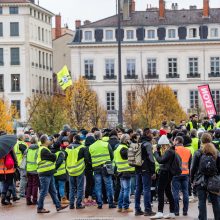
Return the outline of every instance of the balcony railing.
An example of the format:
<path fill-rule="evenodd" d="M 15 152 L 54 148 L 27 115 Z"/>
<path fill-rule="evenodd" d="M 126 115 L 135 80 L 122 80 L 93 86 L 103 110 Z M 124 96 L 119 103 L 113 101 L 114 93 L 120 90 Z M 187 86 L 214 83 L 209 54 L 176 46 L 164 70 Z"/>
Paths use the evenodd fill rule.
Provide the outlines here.
<path fill-rule="evenodd" d="M 85 75 L 84 78 L 88 80 L 96 80 L 96 76 L 92 75 Z"/>
<path fill-rule="evenodd" d="M 213 73 L 209 73 L 208 75 L 210 78 L 213 77 L 220 77 L 220 72 L 211 72 Z"/>
<path fill-rule="evenodd" d="M 168 74 L 167 73 L 166 78 L 180 78 L 180 75 L 178 74 Z"/>
<path fill-rule="evenodd" d="M 138 79 L 138 75 L 125 75 L 124 78 L 127 79 Z"/>
<path fill-rule="evenodd" d="M 104 80 L 112 80 L 117 79 L 117 76 L 115 75 L 105 75 L 104 78 Z"/>
<path fill-rule="evenodd" d="M 191 73 L 187 74 L 187 78 L 200 78 L 201 76 L 202 75 L 198 73 L 194 74 Z"/>
<path fill-rule="evenodd" d="M 154 74 L 152 75 L 147 74 L 146 76 L 145 74 L 145 79 L 159 79 L 159 75 Z"/>

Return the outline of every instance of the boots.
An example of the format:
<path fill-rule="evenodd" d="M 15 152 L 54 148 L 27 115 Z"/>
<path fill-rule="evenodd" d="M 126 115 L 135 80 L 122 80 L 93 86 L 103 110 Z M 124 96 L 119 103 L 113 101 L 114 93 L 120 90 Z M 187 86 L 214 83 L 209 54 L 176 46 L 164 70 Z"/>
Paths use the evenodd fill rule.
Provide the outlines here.
<path fill-rule="evenodd" d="M 6 199 L 6 195 L 7 194 L 3 193 L 1 195 L 1 204 L 5 206 L 8 205 L 10 205 L 10 201 L 9 203 Z"/>
<path fill-rule="evenodd" d="M 6 195 L 6 199 L 9 203 L 9 205 L 13 204 L 10 202 L 11 198 L 12 192 L 11 190 L 8 190 Z"/>
<path fill-rule="evenodd" d="M 61 198 L 61 204 L 66 205 L 70 204 L 69 203 L 69 201 L 66 197 L 62 197 L 64 198 Z"/>

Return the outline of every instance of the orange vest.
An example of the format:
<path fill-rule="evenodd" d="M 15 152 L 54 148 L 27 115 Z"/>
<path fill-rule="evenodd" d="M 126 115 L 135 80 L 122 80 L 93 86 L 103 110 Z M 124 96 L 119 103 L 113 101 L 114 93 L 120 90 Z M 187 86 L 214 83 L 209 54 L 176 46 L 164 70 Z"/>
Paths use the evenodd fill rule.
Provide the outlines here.
<path fill-rule="evenodd" d="M 181 157 L 182 161 L 182 175 L 188 175 L 189 173 L 189 162 L 191 155 L 191 153 L 189 149 L 188 149 L 183 146 L 177 146 L 175 149 L 176 153 Z"/>
<path fill-rule="evenodd" d="M 0 175 L 11 174 L 15 172 L 15 169 L 14 168 L 10 169 L 7 169 L 5 166 L 4 162 L 5 158 L 1 158 L 3 159 L 0 159 Z"/>

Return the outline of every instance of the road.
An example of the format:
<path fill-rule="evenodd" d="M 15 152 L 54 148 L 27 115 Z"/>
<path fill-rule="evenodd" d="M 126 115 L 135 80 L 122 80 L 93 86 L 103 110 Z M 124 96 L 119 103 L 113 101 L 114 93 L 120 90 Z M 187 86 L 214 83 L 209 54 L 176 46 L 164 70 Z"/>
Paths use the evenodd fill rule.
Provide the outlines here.
<path fill-rule="evenodd" d="M 56 220 L 114 220 L 116 219 L 121 220 L 125 219 L 127 220 L 132 219 L 136 219 L 145 220 L 150 218 L 142 216 L 138 217 L 134 217 L 134 213 L 125 214 L 117 213 L 117 209 L 111 210 L 105 205 L 102 210 L 99 210 L 95 207 L 87 207 L 83 210 L 71 210 L 67 209 L 62 211 L 59 213 L 56 212 L 55 208 L 52 204 L 52 200 L 48 197 L 45 204 L 45 208 L 49 209 L 52 212 L 48 214 L 36 214 L 36 206 L 26 206 L 24 199 L 16 203 L 9 207 L 4 207 L 0 206 L 0 220 L 34 220 L 38 219 L 45 220 L 51 219 Z M 197 203 L 190 203 L 189 213 L 188 217 L 184 217 L 180 215 L 180 217 L 176 217 L 176 219 L 183 220 L 192 220 L 197 219 L 198 213 Z M 210 220 L 213 219 L 212 206 L 207 204 L 208 212 L 208 216 Z M 156 211 L 157 203 L 155 203 L 152 210 Z M 165 214 L 168 209 L 168 205 L 165 205 Z M 131 205 L 133 207 L 133 201 Z"/>

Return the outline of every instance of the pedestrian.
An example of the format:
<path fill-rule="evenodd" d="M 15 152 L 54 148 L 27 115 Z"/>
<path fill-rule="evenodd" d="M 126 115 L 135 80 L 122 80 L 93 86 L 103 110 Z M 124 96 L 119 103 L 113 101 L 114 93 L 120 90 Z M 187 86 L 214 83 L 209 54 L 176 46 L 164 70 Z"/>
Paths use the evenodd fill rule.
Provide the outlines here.
<path fill-rule="evenodd" d="M 174 176 L 172 180 L 172 191 L 174 199 L 175 205 L 175 216 L 179 216 L 179 195 L 180 191 L 182 192 L 183 196 L 183 216 L 187 216 L 188 214 L 189 200 L 189 189 L 188 191 L 189 185 L 189 173 L 191 162 L 192 156 L 190 150 L 186 148 L 183 145 L 183 141 L 184 143 L 183 137 L 179 136 L 177 136 L 174 140 L 174 144 L 176 153 L 181 157 L 182 161 L 182 174 L 179 176 Z"/>
<path fill-rule="evenodd" d="M 40 182 L 40 194 L 39 198 L 38 203 L 37 213 L 49 213 L 50 211 L 44 208 L 44 201 L 49 191 L 49 193 L 55 205 L 58 212 L 68 207 L 68 205 L 61 205 L 61 204 L 58 198 L 56 189 L 55 185 L 54 174 L 56 172 L 55 167 L 56 155 L 50 152 L 49 148 L 47 147 L 51 144 L 47 135 L 42 135 L 40 139 L 41 143 L 38 153 L 37 161 L 38 167 L 37 171 L 39 176 Z"/>
<path fill-rule="evenodd" d="M 27 177 L 27 184 L 26 203 L 28 205 L 37 205 L 38 194 L 39 182 L 39 177 L 37 171 L 37 166 L 38 168 L 37 162 L 38 150 L 39 152 L 38 140 L 37 136 L 33 135 L 30 141 L 31 145 L 30 146 L 27 150 L 27 163 L 26 167 Z"/>
<path fill-rule="evenodd" d="M 69 176 L 69 188 L 70 192 L 69 196 L 70 204 L 70 209 L 74 209 L 75 207 L 75 189 L 77 193 L 76 208 L 77 209 L 84 209 L 85 207 L 82 203 L 84 192 L 84 180 L 85 160 L 85 149 L 84 145 L 81 144 L 81 138 L 78 134 L 74 136 L 73 144 L 72 144 L 66 148 L 67 157 L 66 160 L 66 165 Z"/>
<path fill-rule="evenodd" d="M 140 215 L 151 216 L 155 215 L 156 213 L 152 211 L 151 202 L 151 191 L 152 179 L 156 179 L 155 168 L 155 163 L 152 150 L 152 142 L 153 136 L 151 131 L 149 128 L 145 128 L 143 132 L 143 136 L 140 139 L 142 159 L 143 163 L 140 167 L 136 167 L 135 172 L 136 170 L 136 182 L 135 203 L 135 215 L 138 216 Z M 142 193 L 143 191 L 144 199 L 144 212 L 141 210 L 140 201 Z"/>
<path fill-rule="evenodd" d="M 95 203 L 95 201 L 93 199 L 94 183 L 94 177 L 92 168 L 92 164 L 88 161 L 84 161 L 86 162 L 85 174 L 86 178 L 85 195 L 84 204 L 87 206 L 94 205 Z M 87 155 L 89 150 L 90 145 L 91 145 L 95 142 L 95 138 L 92 136 L 87 136 L 85 142 L 85 150 Z"/>
<path fill-rule="evenodd" d="M 69 200 L 67 198 L 65 194 L 65 184 L 67 180 L 66 165 L 66 156 L 67 156 L 65 151 L 66 149 L 69 145 L 69 141 L 68 137 L 63 137 L 61 144 L 61 146 L 57 148 L 56 154 L 55 152 L 57 158 L 56 163 L 56 172 L 54 175 L 56 188 L 57 190 L 58 198 L 60 198 L 61 202 L 61 204 L 69 204 Z M 56 145 L 57 144 L 54 144 L 54 148 Z"/>
<path fill-rule="evenodd" d="M 121 187 L 118 202 L 118 212 L 128 213 L 129 212 L 133 212 L 133 209 L 129 208 L 130 204 L 130 198 L 131 182 L 131 178 L 134 174 L 135 172 L 135 168 L 130 166 L 128 163 L 128 151 L 130 140 L 130 136 L 127 134 L 123 134 L 125 135 L 122 135 L 120 140 L 120 144 L 114 152 L 114 161 L 116 165 L 119 178 L 120 178 L 120 181 Z"/>
<path fill-rule="evenodd" d="M 11 205 L 10 199 L 11 199 L 13 183 L 15 175 L 15 172 L 18 166 L 16 157 L 14 151 L 12 150 L 3 158 L 0 159 L 0 182 L 2 182 L 1 200 L 1 204 L 4 205 Z"/>
<path fill-rule="evenodd" d="M 219 175 L 220 171 L 220 156 L 217 150 L 213 144 L 210 142 L 212 142 L 212 138 L 210 134 L 208 133 L 204 133 L 201 138 L 201 149 L 197 151 L 194 155 L 192 162 L 191 171 L 191 182 L 196 186 L 198 197 L 198 202 L 199 214 L 198 219 L 201 220 L 207 220 L 207 212 L 206 201 L 209 194 L 210 200 L 212 204 L 214 216 L 214 219 L 219 220 L 220 218 L 220 201 L 219 196 L 210 192 L 208 192 L 206 187 L 208 179 L 211 174 L 210 169 L 208 171 L 204 172 L 203 167 L 207 167 L 207 164 L 213 164 L 208 159 L 212 159 L 216 162 L 214 163 L 216 167 L 210 167 L 212 171 L 213 169 L 216 170 Z"/>
<path fill-rule="evenodd" d="M 111 209 L 116 207 L 113 202 L 113 186 L 112 175 L 108 173 L 107 167 L 105 166 L 113 164 L 112 163 L 113 157 L 113 153 L 111 148 L 108 143 L 101 140 L 102 139 L 102 135 L 100 131 L 96 131 L 94 135 L 96 141 L 89 147 L 88 160 L 89 161 L 91 161 L 92 166 L 94 173 L 95 179 L 95 183 L 96 201 L 98 205 L 98 209 L 102 209 L 103 202 L 102 199 L 102 180 L 104 180 L 104 182 L 107 194 L 109 207 Z M 111 169 L 110 172 L 112 171 Z"/>
<path fill-rule="evenodd" d="M 18 139 L 16 145 L 14 146 L 14 150 L 17 158 L 20 175 L 20 184 L 19 188 L 20 194 L 20 198 L 25 198 L 25 194 L 27 182 L 26 174 L 26 170 L 20 168 L 21 163 L 28 146 L 25 142 L 25 135 L 23 134 L 18 134 L 17 139 Z"/>
<path fill-rule="evenodd" d="M 154 148 L 154 155 L 157 161 L 160 165 L 159 177 L 158 182 L 158 211 L 156 215 L 149 218 L 154 219 L 159 219 L 163 218 L 167 219 L 171 218 L 175 218 L 175 214 L 174 213 L 175 209 L 174 200 L 171 190 L 171 182 L 173 177 L 170 171 L 171 162 L 174 160 L 175 152 L 173 147 L 171 146 L 169 141 L 166 135 L 162 135 L 158 142 L 158 149 Z M 168 197 L 169 205 L 169 209 L 170 213 L 166 215 L 163 214 L 164 208 L 164 194 L 165 192 L 167 199 Z"/>

